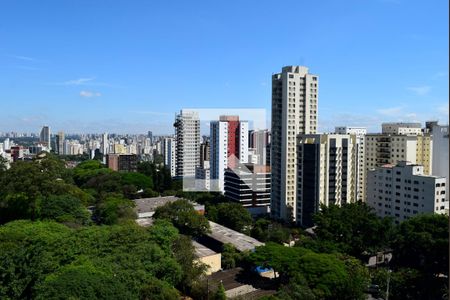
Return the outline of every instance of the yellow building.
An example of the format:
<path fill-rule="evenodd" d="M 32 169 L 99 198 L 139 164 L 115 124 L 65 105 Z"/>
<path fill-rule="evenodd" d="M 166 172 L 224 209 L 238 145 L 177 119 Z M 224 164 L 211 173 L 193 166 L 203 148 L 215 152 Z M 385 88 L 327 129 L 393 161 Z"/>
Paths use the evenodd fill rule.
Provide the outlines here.
<path fill-rule="evenodd" d="M 114 153 L 117 154 L 127 154 L 127 150 L 125 146 L 122 144 L 114 144 Z"/>
<path fill-rule="evenodd" d="M 209 275 L 220 270 L 221 268 L 221 254 L 217 253 L 203 245 L 195 241 L 192 241 L 195 250 L 195 254 L 197 258 L 197 261 L 207 265 L 208 269 L 206 271 L 206 275 Z"/>

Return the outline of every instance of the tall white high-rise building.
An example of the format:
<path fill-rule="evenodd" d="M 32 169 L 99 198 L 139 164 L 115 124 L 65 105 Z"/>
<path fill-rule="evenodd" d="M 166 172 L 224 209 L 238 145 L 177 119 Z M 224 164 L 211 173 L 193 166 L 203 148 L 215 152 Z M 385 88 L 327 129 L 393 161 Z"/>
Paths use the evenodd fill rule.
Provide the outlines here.
<path fill-rule="evenodd" d="M 175 169 L 176 163 L 176 154 L 175 139 L 171 137 L 168 137 L 163 139 L 163 152 L 164 164 L 167 169 L 170 170 L 171 175 L 173 178 L 176 174 L 176 167 Z"/>
<path fill-rule="evenodd" d="M 51 140 L 50 135 L 51 135 L 49 126 L 43 126 L 40 133 L 40 140 L 39 142 L 44 145 L 49 149 L 51 149 Z"/>
<path fill-rule="evenodd" d="M 310 74 L 308 68 L 303 66 L 288 66 L 282 68 L 282 72 L 277 74 L 272 75 L 272 98 L 271 139 L 271 168 L 272 172 L 271 197 L 271 212 L 273 217 L 290 221 L 291 220 L 295 221 L 297 208 L 296 209 L 297 189 L 297 151 L 296 147 L 297 143 L 296 139 L 299 134 L 316 134 L 318 123 L 318 99 L 319 79 L 317 75 Z"/>
<path fill-rule="evenodd" d="M 366 170 L 365 163 L 365 136 L 367 133 L 367 129 L 364 127 L 353 127 L 341 126 L 335 128 L 335 133 L 340 134 L 352 134 L 356 136 L 355 155 L 355 172 L 356 179 L 355 177 L 356 188 L 355 186 L 356 200 L 359 201 L 365 201 Z"/>
<path fill-rule="evenodd" d="M 219 121 L 214 121 L 210 122 L 210 161 L 211 189 L 224 192 L 224 186 L 225 170 L 228 168 L 235 168 L 240 163 L 248 163 L 248 121 L 240 121 L 238 116 L 220 116 Z"/>
<path fill-rule="evenodd" d="M 198 112 L 187 110 L 182 110 L 176 117 L 174 125 L 175 129 L 176 151 L 176 176 L 186 178 L 186 177 L 195 178 L 196 169 L 200 164 L 200 146 L 201 142 L 200 133 L 200 121 Z"/>
<path fill-rule="evenodd" d="M 55 144 L 56 148 L 55 150 L 57 154 L 61 155 L 65 154 L 64 149 L 64 143 L 65 137 L 64 132 L 60 131 L 61 132 L 58 132 L 55 138 Z"/>
<path fill-rule="evenodd" d="M 313 226 L 312 215 L 318 212 L 321 204 L 327 206 L 331 204 L 339 205 L 356 202 L 356 196 L 356 159 L 357 137 L 353 134 L 315 134 L 311 135 L 298 135 L 298 146 L 297 159 L 298 167 L 296 176 L 297 178 L 296 222 L 305 226 Z"/>
<path fill-rule="evenodd" d="M 102 135 L 101 144 L 101 152 L 104 156 L 105 155 L 109 153 L 109 148 L 108 135 L 107 133 L 103 133 Z"/>

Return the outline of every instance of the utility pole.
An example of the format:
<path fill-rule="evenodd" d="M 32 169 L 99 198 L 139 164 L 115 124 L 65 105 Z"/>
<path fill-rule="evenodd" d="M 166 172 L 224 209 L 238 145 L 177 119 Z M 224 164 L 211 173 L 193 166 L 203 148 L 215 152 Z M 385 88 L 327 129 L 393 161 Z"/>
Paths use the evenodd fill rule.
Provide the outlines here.
<path fill-rule="evenodd" d="M 389 298 L 389 293 L 390 279 L 390 275 L 392 271 L 389 268 L 388 272 L 387 285 L 386 291 L 386 295 L 385 300 L 388 300 Z"/>

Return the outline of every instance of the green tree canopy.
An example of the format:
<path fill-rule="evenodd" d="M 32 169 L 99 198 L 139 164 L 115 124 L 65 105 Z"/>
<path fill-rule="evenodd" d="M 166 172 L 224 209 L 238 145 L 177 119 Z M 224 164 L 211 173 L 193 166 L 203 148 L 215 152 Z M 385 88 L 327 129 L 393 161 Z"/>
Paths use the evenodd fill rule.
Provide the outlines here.
<path fill-rule="evenodd" d="M 322 206 L 321 211 L 314 216 L 314 221 L 317 227 L 315 231 L 319 239 L 337 244 L 340 251 L 360 258 L 364 252 L 374 253 L 380 250 L 384 250 L 388 246 L 393 234 L 393 229 L 392 220 L 388 218 L 380 219 L 365 203 L 355 203 L 345 204 L 340 207 L 336 205 Z"/>
<path fill-rule="evenodd" d="M 58 294 L 63 295 L 59 299 L 72 299 L 79 293 L 80 299 L 136 299 L 141 295 L 141 291 L 156 278 L 165 282 L 163 290 L 173 294 L 168 286 L 182 286 L 191 284 L 188 280 L 196 280 L 186 266 L 193 263 L 193 250 L 185 244 L 175 245 L 181 239 L 176 235 L 175 230 L 169 223 L 157 223 L 156 227 L 167 226 L 174 240 L 173 245 L 168 248 L 164 244 L 160 245 L 161 238 L 156 236 L 154 232 L 164 232 L 163 228 L 148 230 L 138 226 L 132 222 L 118 226 L 86 226 L 75 229 L 53 222 L 14 221 L 0 227 L 0 275 L 0 299 L 21 299 L 25 298 L 52 299 Z"/>
<path fill-rule="evenodd" d="M 207 219 L 202 215 L 197 212 L 194 208 L 192 204 L 185 200 L 178 200 L 171 203 L 168 203 L 163 206 L 157 208 L 153 217 L 156 219 L 166 219 L 172 222 L 173 225 L 179 229 L 181 233 L 195 237 L 205 234 L 209 231 L 209 224 Z"/>
<path fill-rule="evenodd" d="M 240 204 L 236 203 L 232 203 L 222 203 L 215 205 L 209 205 L 207 208 L 207 215 L 210 220 L 218 223 L 235 230 L 240 232 L 249 233 L 253 220 L 250 213 Z"/>
<path fill-rule="evenodd" d="M 128 220 L 135 220 L 137 216 L 134 210 L 135 205 L 133 201 L 120 197 L 110 196 L 98 203 L 96 206 L 94 215 L 97 222 L 101 224 L 111 225 L 116 224 Z"/>
<path fill-rule="evenodd" d="M 58 222 L 78 224 L 81 225 L 88 224 L 90 220 L 90 214 L 88 211 L 79 199 L 69 195 L 54 195 L 43 198 L 39 201 L 38 206 L 38 215 L 39 219 L 46 220 L 54 220 Z"/>
<path fill-rule="evenodd" d="M 268 242 L 265 246 L 257 247 L 255 252 L 250 254 L 249 258 L 252 263 L 257 266 L 272 267 L 279 275 L 282 283 L 289 285 L 298 290 L 295 286 L 306 286 L 317 299 L 364 299 L 364 292 L 369 281 L 369 276 L 366 269 L 360 262 L 353 258 L 335 254 L 324 254 L 318 253 L 299 247 L 288 247 Z M 288 293 L 292 299 L 296 299 L 293 295 Z"/>

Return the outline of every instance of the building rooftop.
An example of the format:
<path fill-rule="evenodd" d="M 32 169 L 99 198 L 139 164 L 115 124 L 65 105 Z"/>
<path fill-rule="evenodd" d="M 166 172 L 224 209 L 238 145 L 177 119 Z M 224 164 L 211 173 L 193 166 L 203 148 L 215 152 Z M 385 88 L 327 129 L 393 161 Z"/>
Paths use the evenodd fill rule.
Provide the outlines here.
<path fill-rule="evenodd" d="M 220 242 L 224 244 L 228 243 L 233 245 L 238 251 L 245 251 L 249 250 L 252 251 L 257 247 L 265 244 L 251 237 L 231 229 L 211 221 L 209 221 L 211 233 L 207 234 L 209 237 Z"/>
<path fill-rule="evenodd" d="M 192 241 L 193 247 L 194 245 L 195 255 L 196 257 L 201 258 L 206 257 L 217 254 L 216 252 L 205 246 L 195 241 Z"/>
<path fill-rule="evenodd" d="M 134 201 L 136 205 L 135 209 L 138 214 L 140 217 L 144 217 L 144 214 L 147 213 L 153 212 L 159 207 L 165 205 L 165 204 L 174 202 L 177 200 L 182 199 L 175 196 L 168 196 L 164 197 L 159 197 L 147 198 L 135 199 Z"/>

